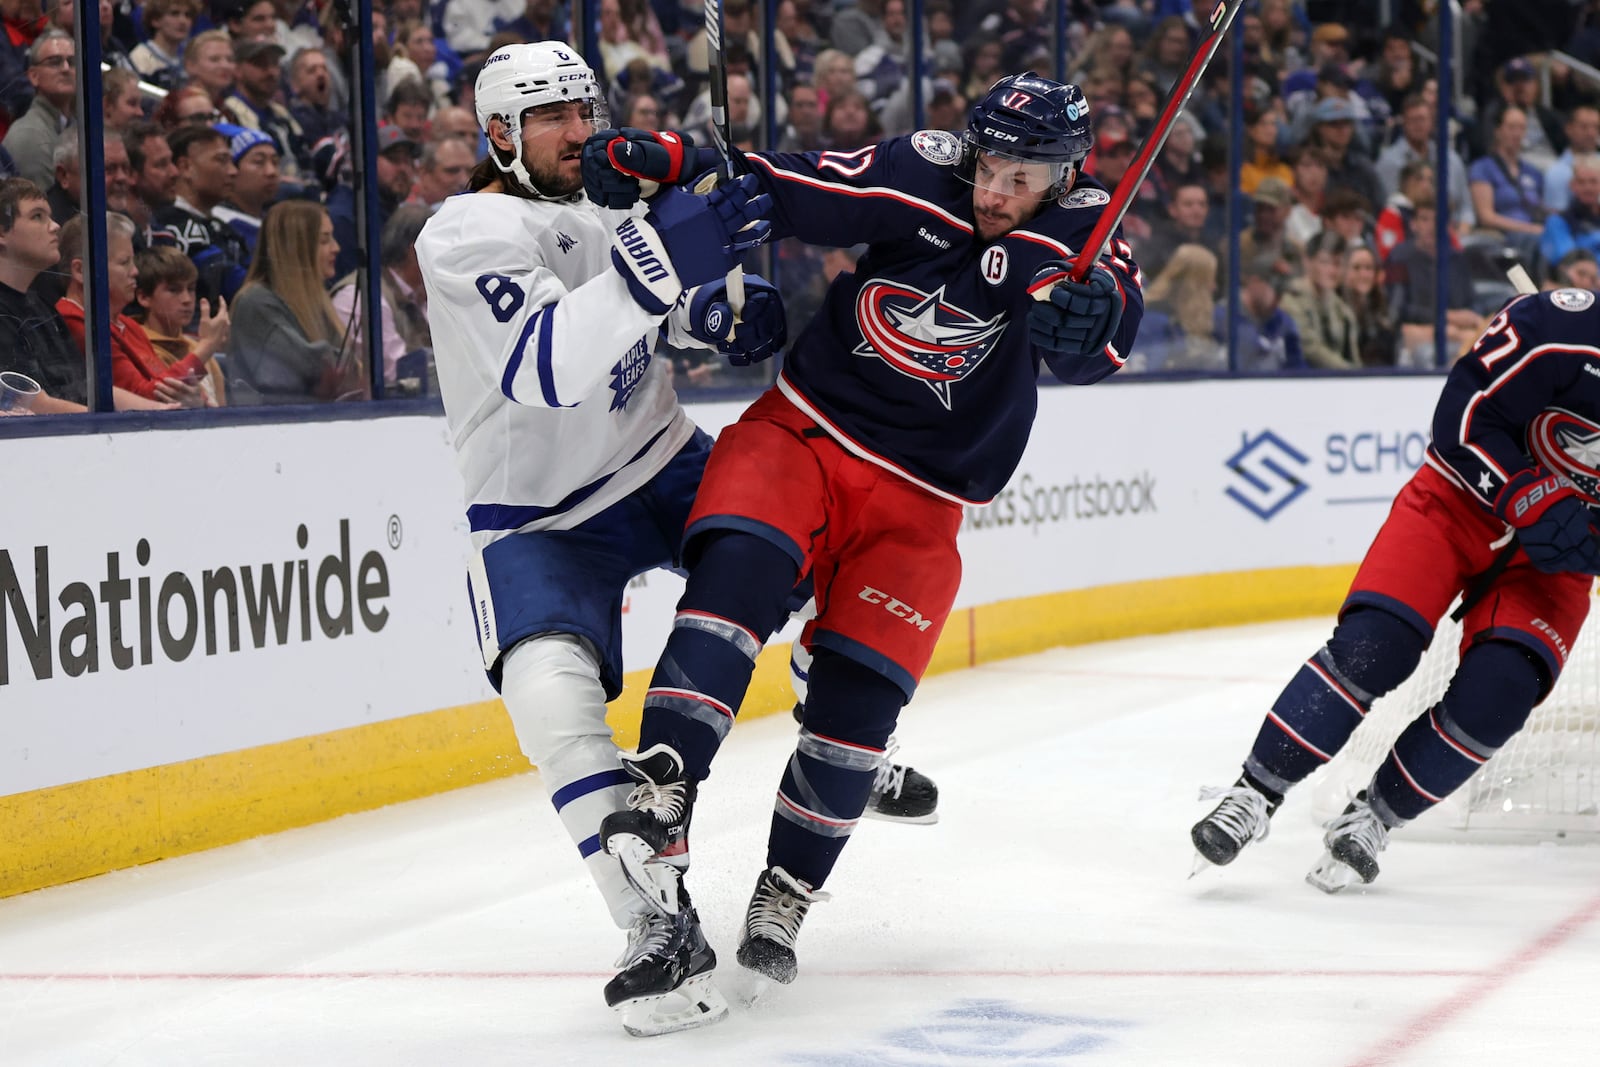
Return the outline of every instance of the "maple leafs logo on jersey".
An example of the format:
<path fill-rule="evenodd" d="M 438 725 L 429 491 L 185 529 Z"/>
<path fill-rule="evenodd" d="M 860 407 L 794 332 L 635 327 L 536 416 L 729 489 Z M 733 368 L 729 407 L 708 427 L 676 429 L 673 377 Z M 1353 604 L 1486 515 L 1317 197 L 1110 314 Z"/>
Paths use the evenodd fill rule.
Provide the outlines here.
<path fill-rule="evenodd" d="M 649 366 L 652 355 L 648 336 L 639 340 L 612 369 L 611 387 L 614 393 L 609 411 L 623 410 L 631 399 Z"/>
<path fill-rule="evenodd" d="M 856 317 L 864 342 L 854 349 L 854 355 L 881 358 L 899 373 L 923 382 L 934 392 L 946 409 L 951 409 L 951 384 L 965 379 L 989 355 L 1006 325 L 1003 314 L 986 321 L 944 300 L 944 286 L 929 294 L 907 285 L 876 281 L 864 285 L 856 300 Z"/>
<path fill-rule="evenodd" d="M 1527 441 L 1529 451 L 1548 470 L 1567 476 L 1591 503 L 1600 503 L 1600 425 L 1572 412 L 1552 407 L 1540 413 L 1528 424 Z"/>

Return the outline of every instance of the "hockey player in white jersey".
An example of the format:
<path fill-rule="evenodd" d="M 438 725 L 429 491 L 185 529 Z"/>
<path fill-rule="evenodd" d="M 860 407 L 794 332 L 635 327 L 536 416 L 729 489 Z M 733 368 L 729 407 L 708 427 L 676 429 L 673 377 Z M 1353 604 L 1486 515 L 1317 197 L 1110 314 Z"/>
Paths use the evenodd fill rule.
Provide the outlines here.
<path fill-rule="evenodd" d="M 716 345 L 737 361 L 764 358 L 785 340 L 782 306 L 771 286 L 750 277 L 742 322 L 729 337 L 724 277 L 741 252 L 765 237 L 768 197 L 755 197 L 748 178 L 701 197 L 671 187 L 628 212 L 600 208 L 583 197 L 579 160 L 586 137 L 606 125 L 601 90 L 574 48 L 558 42 L 505 46 L 490 56 L 476 82 L 476 109 L 492 151 L 474 174 L 470 192 L 447 199 L 417 241 L 448 424 L 465 487 L 472 546 L 468 586 L 485 668 L 503 695 L 523 752 L 534 763 L 618 926 L 630 931 L 628 947 L 604 993 L 631 1033 L 652 1034 L 712 1023 L 728 1011 L 709 979 L 716 960 L 677 881 L 635 891 L 597 839 L 601 817 L 622 806 L 633 783 L 619 764 L 604 707 L 622 688 L 620 605 L 630 577 L 675 562 L 679 540 L 711 443 L 677 404 L 669 364 L 651 358 L 657 331 L 665 325 L 672 344 Z"/>

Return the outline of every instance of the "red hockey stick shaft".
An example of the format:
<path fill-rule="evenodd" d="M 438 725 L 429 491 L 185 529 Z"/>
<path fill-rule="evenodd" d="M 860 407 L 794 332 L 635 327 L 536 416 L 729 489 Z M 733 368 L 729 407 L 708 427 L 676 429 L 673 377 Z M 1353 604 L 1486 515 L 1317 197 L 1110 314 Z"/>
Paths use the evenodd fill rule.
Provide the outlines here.
<path fill-rule="evenodd" d="M 1179 113 L 1186 104 L 1222 41 L 1228 28 L 1244 4 L 1244 0 L 1217 0 L 1209 18 L 1209 29 L 1199 41 L 1184 73 L 1175 83 L 1151 131 L 1139 149 L 1120 182 L 1110 194 L 1110 200 L 1084 247 L 1073 261 L 1068 273 L 1076 281 L 1083 281 L 1088 275 L 1131 205 L 1166 140 Z"/>

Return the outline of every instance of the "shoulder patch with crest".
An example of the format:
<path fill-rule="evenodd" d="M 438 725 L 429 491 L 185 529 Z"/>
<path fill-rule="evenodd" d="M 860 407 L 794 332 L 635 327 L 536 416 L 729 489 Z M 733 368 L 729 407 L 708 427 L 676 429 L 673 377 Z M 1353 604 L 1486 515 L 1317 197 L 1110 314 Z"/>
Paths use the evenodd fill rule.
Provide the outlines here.
<path fill-rule="evenodd" d="M 1090 188 L 1074 189 L 1057 199 L 1061 206 L 1069 208 L 1080 208 L 1100 206 L 1109 203 L 1110 195 L 1104 190 Z"/>
<path fill-rule="evenodd" d="M 1562 288 L 1551 293 L 1551 301 L 1554 306 L 1560 309 L 1571 312 L 1577 312 L 1585 310 L 1595 303 L 1595 295 L 1588 290 L 1572 288 Z"/>
<path fill-rule="evenodd" d="M 911 144 L 918 154 L 936 164 L 947 165 L 956 163 L 961 158 L 961 146 L 958 138 L 950 132 L 937 130 L 922 130 L 913 134 Z"/>

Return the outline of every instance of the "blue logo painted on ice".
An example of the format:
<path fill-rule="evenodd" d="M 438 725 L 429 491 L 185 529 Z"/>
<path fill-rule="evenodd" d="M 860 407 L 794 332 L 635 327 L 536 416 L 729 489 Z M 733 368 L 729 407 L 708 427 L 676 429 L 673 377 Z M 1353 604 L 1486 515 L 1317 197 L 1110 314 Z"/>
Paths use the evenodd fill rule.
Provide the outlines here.
<path fill-rule="evenodd" d="M 1253 437 L 1244 434 L 1241 447 L 1224 462 L 1236 476 L 1235 484 L 1226 487 L 1225 494 L 1263 521 L 1268 521 L 1308 490 L 1308 484 L 1299 474 L 1310 462 L 1309 458 L 1270 430 L 1264 430 Z"/>
<path fill-rule="evenodd" d="M 1121 1020 L 1036 1012 L 1002 1000 L 963 1000 L 944 1010 L 931 1022 L 892 1031 L 875 1040 L 870 1038 L 848 1051 L 791 1053 L 785 1057 L 786 1062 L 812 1067 L 949 1067 L 960 1064 L 994 1064 L 1000 1062 L 1024 1062 L 1042 1067 L 1102 1050 L 1115 1031 L 1128 1029 L 1132 1024 Z"/>

